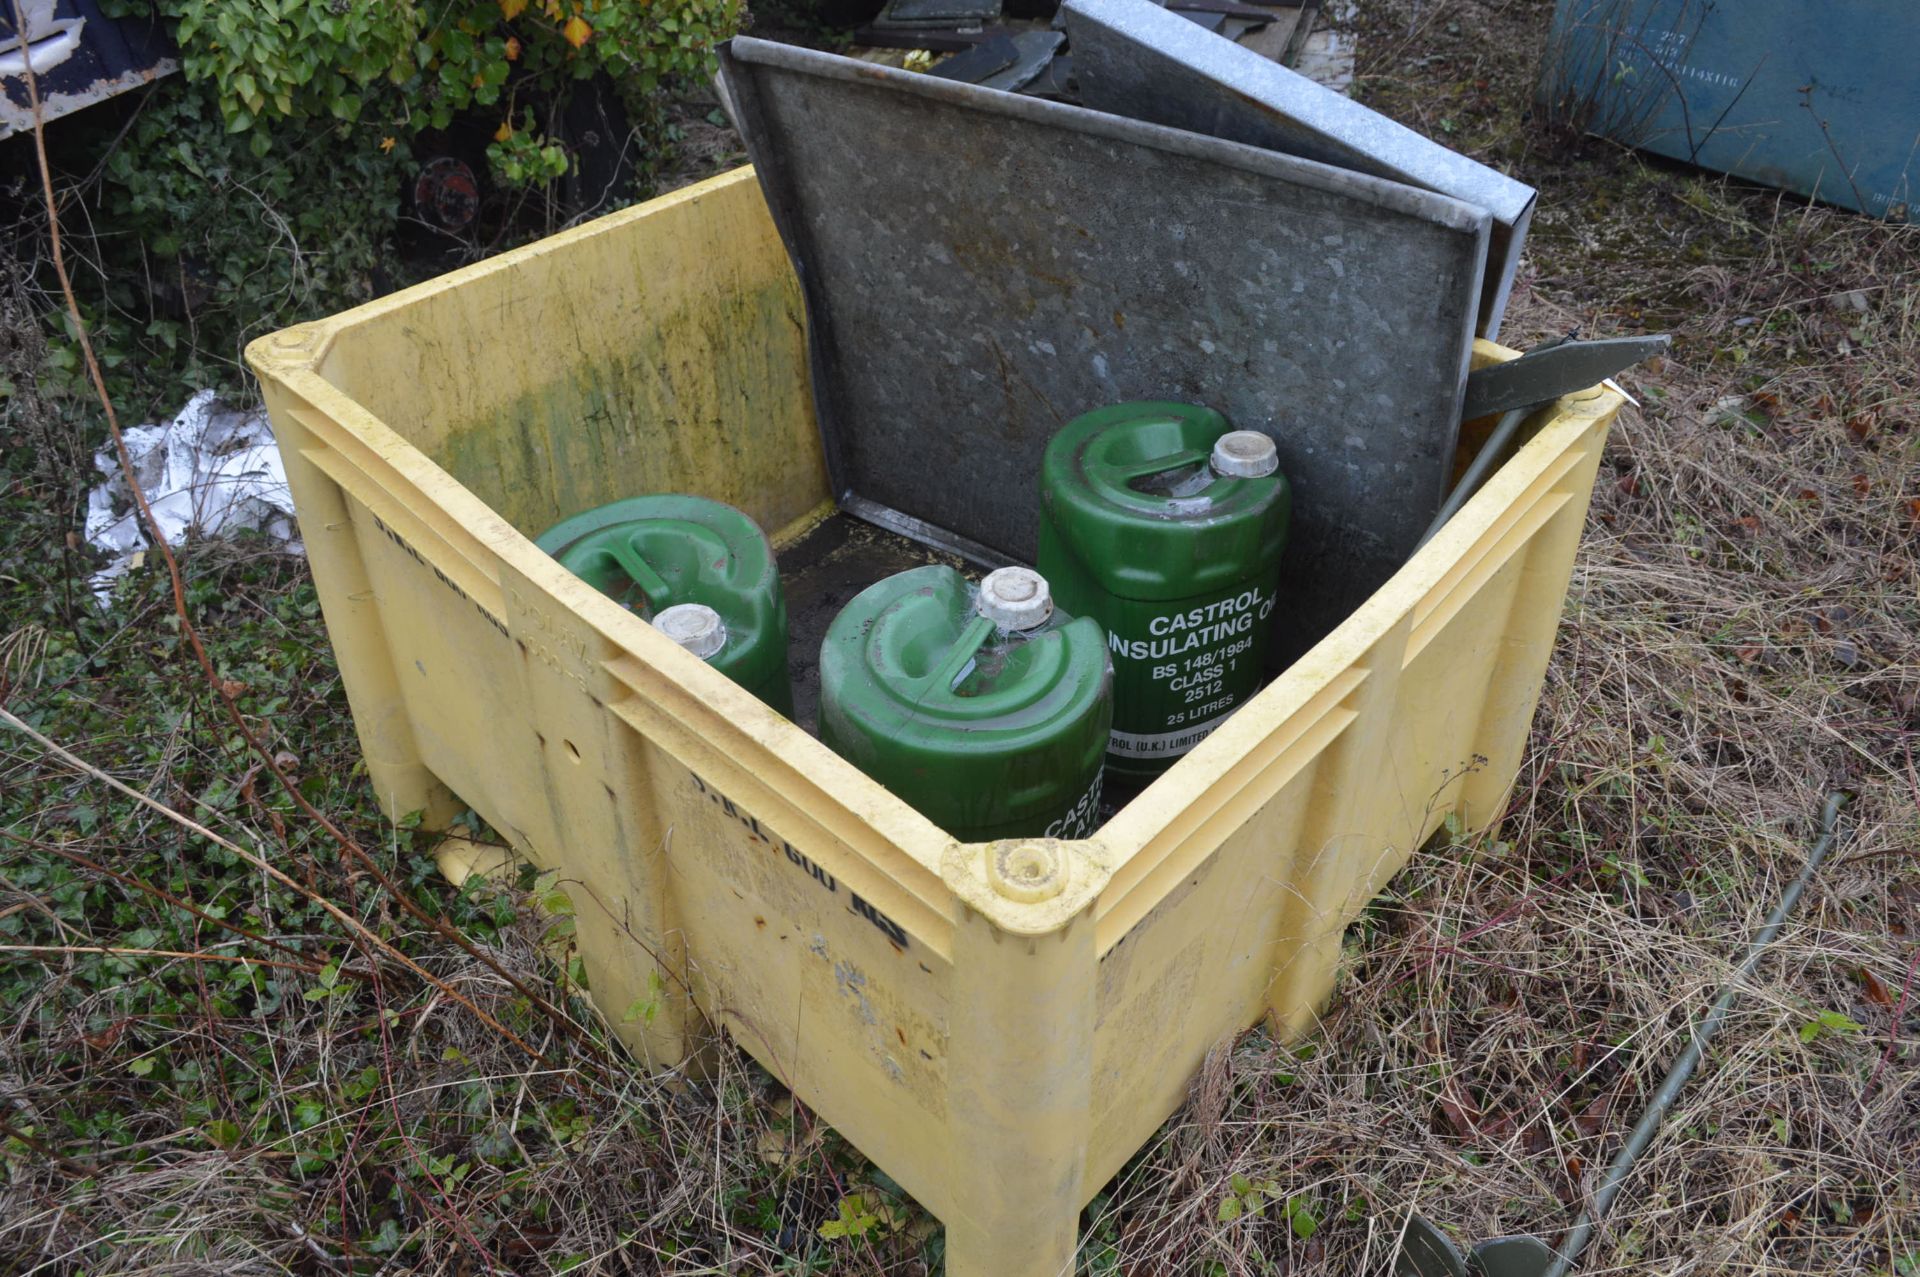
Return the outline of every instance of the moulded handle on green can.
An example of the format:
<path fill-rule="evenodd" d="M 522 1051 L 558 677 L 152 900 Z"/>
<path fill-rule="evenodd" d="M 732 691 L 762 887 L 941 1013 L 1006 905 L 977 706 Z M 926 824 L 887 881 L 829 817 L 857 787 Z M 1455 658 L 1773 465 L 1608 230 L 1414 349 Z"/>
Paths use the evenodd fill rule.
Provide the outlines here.
<path fill-rule="evenodd" d="M 723 503 L 687 494 L 651 494 L 617 501 L 576 515 L 543 533 L 535 543 L 584 580 L 650 622 L 672 605 L 699 604 L 717 613 L 726 633 L 719 650 L 703 655 L 707 662 L 781 713 L 792 716 L 792 694 L 787 658 L 787 612 L 773 552 L 763 532 L 747 515 Z M 623 576 L 644 596 L 637 608 L 616 576 Z"/>

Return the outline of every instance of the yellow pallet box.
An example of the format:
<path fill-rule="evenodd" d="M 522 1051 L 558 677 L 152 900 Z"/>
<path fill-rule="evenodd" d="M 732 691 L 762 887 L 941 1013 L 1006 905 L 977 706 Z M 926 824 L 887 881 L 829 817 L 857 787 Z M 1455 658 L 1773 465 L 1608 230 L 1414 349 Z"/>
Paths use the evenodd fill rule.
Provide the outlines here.
<path fill-rule="evenodd" d="M 953 1277 L 1051 1277 L 1071 1269 L 1081 1208 L 1175 1109 L 1210 1046 L 1265 1017 L 1282 1033 L 1300 1033 L 1331 990 L 1344 928 L 1450 813 L 1472 830 L 1497 818 L 1512 784 L 1537 700 L 1607 428 L 1623 399 L 1600 387 L 1562 399 L 1509 465 L 1364 605 L 1089 840 L 960 845 L 808 735 L 559 566 L 528 538 L 566 515 L 640 491 L 682 491 L 730 502 L 788 541 L 834 508 L 810 395 L 801 293 L 751 171 L 743 168 L 334 317 L 263 337 L 249 348 L 286 463 L 325 616 L 379 800 L 393 816 L 423 810 L 431 827 L 470 805 L 532 861 L 567 880 L 593 999 L 647 1065 L 677 1065 L 720 1028 L 945 1222 Z M 1483 342 L 1479 362 L 1512 356 Z"/>

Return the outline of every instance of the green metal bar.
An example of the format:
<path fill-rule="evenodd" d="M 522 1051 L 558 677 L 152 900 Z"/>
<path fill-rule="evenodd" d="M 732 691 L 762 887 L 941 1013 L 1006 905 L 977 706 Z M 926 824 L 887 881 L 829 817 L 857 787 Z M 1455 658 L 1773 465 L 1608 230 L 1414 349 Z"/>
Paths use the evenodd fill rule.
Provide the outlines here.
<path fill-rule="evenodd" d="M 1449 494 L 1440 510 L 1414 547 L 1416 551 L 1427 543 L 1462 507 L 1496 466 L 1526 417 L 1544 405 L 1536 404 L 1507 411 L 1501 418 L 1458 483 Z"/>

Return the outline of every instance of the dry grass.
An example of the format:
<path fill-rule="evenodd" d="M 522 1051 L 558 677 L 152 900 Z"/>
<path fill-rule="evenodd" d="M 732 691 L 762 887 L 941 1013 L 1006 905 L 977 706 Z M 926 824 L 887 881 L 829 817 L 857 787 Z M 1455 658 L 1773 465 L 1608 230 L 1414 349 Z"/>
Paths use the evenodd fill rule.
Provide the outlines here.
<path fill-rule="evenodd" d="M 1311 1042 L 1291 1049 L 1255 1032 L 1216 1051 L 1185 1108 L 1089 1211 L 1085 1269 L 1103 1274 L 1383 1272 L 1398 1212 L 1415 1207 L 1467 1239 L 1563 1227 L 1754 929 L 1802 862 L 1820 795 L 1850 789 L 1849 830 L 1645 1159 L 1584 1270 L 1659 1274 L 1920 1273 L 1920 989 L 1920 763 L 1911 758 L 1919 725 L 1920 229 L 1888 227 L 1538 130 L 1523 119 L 1544 6 L 1377 0 L 1362 5 L 1361 94 L 1399 117 L 1519 168 L 1544 194 L 1505 340 L 1671 328 L 1673 356 L 1628 378 L 1645 407 L 1624 414 L 1611 442 L 1517 798 L 1498 839 L 1423 851 L 1353 931 L 1340 996 Z M 548 1059 L 535 1063 L 447 997 L 283 903 L 254 904 L 263 933 L 353 974 L 353 997 L 253 997 L 225 1004 L 206 961 L 146 963 L 137 988 L 85 986 L 80 957 L 35 957 L 39 991 L 0 1030 L 5 1175 L 0 1185 L 0 1273 L 920 1273 L 938 1265 L 930 1222 L 904 1205 L 882 1210 L 864 1242 L 819 1239 L 845 1194 L 888 1199 L 891 1187 L 754 1067 L 723 1051 L 710 1079 L 636 1078 L 576 998 L 585 1041 L 534 1015 L 496 973 L 441 941 L 403 929 L 381 899 L 266 803 L 234 803 L 218 827 L 315 872 L 315 882 L 463 995 L 528 1034 Z M 138 784 L 190 803 L 234 758 L 197 719 L 151 754 L 116 732 L 114 695 L 94 692 L 103 726 L 74 745 Z M 187 844 L 150 819 L 80 837 L 57 802 L 14 815 L 0 867 L 9 876 L 53 847 L 188 863 Z M 564 992 L 567 976 L 523 897 L 459 896 L 422 884 L 508 971 Z M 311 699 L 280 711 L 287 723 L 333 724 L 307 770 L 345 774 L 353 754 L 324 659 Z M 46 889 L 0 879 L 0 917 L 61 913 Z M 47 760 L 16 750 L 0 758 L 0 786 L 49 783 Z M 112 942 L 105 917 L 48 929 L 62 945 Z M 278 952 L 201 927 L 205 951 L 272 960 Z M 390 834 L 392 866 L 425 874 L 410 836 Z M 118 1113 L 115 1137 L 76 1124 L 87 1110 Z M 166 1085 L 129 1070 L 145 1056 L 168 1060 Z M 365 805 L 347 815 L 362 839 L 382 837 Z M 1258 1209 L 1221 1220 L 1229 1194 Z"/>

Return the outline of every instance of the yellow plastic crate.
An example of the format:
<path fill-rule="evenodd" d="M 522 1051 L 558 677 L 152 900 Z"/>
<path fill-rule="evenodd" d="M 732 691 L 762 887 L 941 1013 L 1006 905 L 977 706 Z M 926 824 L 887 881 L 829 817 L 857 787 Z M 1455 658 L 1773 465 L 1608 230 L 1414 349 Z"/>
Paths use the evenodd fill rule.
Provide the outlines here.
<path fill-rule="evenodd" d="M 720 1027 L 945 1222 L 954 1277 L 1051 1277 L 1070 1268 L 1081 1207 L 1179 1104 L 1209 1046 L 1267 1016 L 1282 1034 L 1302 1031 L 1332 989 L 1344 927 L 1451 812 L 1470 830 L 1496 818 L 1511 786 L 1541 683 L 1607 428 L 1623 400 L 1602 387 L 1563 399 L 1510 463 L 1374 597 L 1088 841 L 960 845 L 795 726 L 558 566 L 528 539 L 561 517 L 634 492 L 681 490 L 733 503 L 786 542 L 834 508 L 810 401 L 801 295 L 751 172 L 744 168 L 332 318 L 258 339 L 246 354 L 262 382 L 373 783 L 390 814 L 425 811 L 430 827 L 470 804 L 532 861 L 567 878 L 594 1000 L 646 1063 L 681 1063 Z M 1481 362 L 1512 355 L 1483 343 Z"/>

